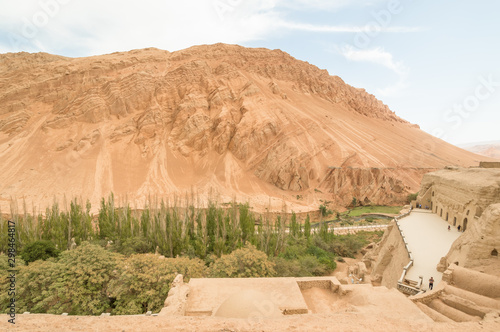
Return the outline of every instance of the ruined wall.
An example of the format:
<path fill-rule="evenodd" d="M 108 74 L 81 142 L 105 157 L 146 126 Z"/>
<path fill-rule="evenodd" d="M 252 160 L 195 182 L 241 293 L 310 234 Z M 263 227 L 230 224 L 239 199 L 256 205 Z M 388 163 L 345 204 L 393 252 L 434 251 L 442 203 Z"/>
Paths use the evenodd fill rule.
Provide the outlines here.
<path fill-rule="evenodd" d="M 453 244 L 448 253 L 439 264 L 439 270 L 444 270 L 449 264 L 454 263 L 462 266 L 495 274 L 500 274 L 500 264 L 497 260 L 500 247 L 500 169 L 476 168 L 465 169 L 456 167 L 448 167 L 443 170 L 424 175 L 418 200 L 423 205 L 429 205 L 433 212 L 453 226 L 460 226 L 463 233 Z"/>
<path fill-rule="evenodd" d="M 172 284 L 167 297 L 164 303 L 164 308 L 160 311 L 160 316 L 184 316 L 185 314 L 187 303 L 187 299 L 189 295 L 190 290 L 188 285 L 184 283 L 183 279 L 183 275 L 178 274 L 172 283 Z"/>
<path fill-rule="evenodd" d="M 424 175 L 417 200 L 423 207 L 428 206 L 432 211 L 452 225 L 457 227 L 460 225 L 462 230 L 469 228 L 480 218 L 484 211 L 489 205 L 500 202 L 500 169 L 491 169 L 473 168 L 467 169 L 455 167 L 447 167 L 446 169 Z"/>
<path fill-rule="evenodd" d="M 480 167 L 483 168 L 500 168 L 500 162 L 480 162 Z"/>
<path fill-rule="evenodd" d="M 445 264 L 458 263 L 459 266 L 473 268 L 479 264 L 481 264 L 481 260 L 492 259 L 498 259 L 498 251 L 500 251 L 500 203 L 491 205 L 487 208 L 480 218 L 467 229 L 453 244 L 445 258 L 446 260 Z M 496 264 L 500 267 L 500 259 Z"/>
<path fill-rule="evenodd" d="M 410 260 L 403 241 L 396 224 L 393 221 L 386 231 L 382 239 L 376 247 L 365 255 L 364 259 L 372 261 L 372 280 L 379 282 L 384 286 L 391 288 L 397 287 L 397 282 L 400 277 L 404 267 L 408 264 Z"/>

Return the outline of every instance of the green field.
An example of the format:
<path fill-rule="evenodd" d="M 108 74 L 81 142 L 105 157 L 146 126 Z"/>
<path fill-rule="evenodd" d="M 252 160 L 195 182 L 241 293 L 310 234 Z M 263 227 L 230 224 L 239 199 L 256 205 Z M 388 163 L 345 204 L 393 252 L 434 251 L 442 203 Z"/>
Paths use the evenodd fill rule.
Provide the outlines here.
<path fill-rule="evenodd" d="M 361 207 L 357 207 L 349 211 L 346 215 L 353 217 L 357 217 L 363 215 L 361 214 L 370 213 L 375 213 L 394 214 L 398 214 L 399 212 L 402 208 L 401 206 L 363 206 Z"/>
<path fill-rule="evenodd" d="M 324 218 L 323 222 L 329 223 L 333 223 L 340 227 L 349 226 L 359 226 L 381 224 L 386 224 L 393 218 L 387 217 L 382 217 L 372 216 L 360 217 L 364 214 L 372 213 L 377 214 L 399 214 L 402 208 L 401 206 L 362 206 L 337 214 L 330 211 L 330 215 Z M 318 227 L 322 222 L 317 222 L 310 225 L 313 227 Z"/>

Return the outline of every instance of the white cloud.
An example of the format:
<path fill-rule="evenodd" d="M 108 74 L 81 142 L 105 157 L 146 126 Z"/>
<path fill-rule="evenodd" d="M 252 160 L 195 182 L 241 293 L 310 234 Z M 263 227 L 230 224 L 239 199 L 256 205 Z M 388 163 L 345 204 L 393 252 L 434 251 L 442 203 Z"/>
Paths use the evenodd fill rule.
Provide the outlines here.
<path fill-rule="evenodd" d="M 348 1 L 292 0 L 214 0 L 168 1 L 145 0 L 141 1 L 111 0 L 104 1 L 92 0 L 83 1 L 67 0 L 25 0 L 10 3 L 8 7 L 0 13 L 0 52 L 35 51 L 43 51 L 60 54 L 81 56 L 114 52 L 146 47 L 156 47 L 172 51 L 198 44 L 209 44 L 219 42 L 243 44 L 252 41 L 267 38 L 281 31 L 297 31 L 335 33 L 356 33 L 370 30 L 369 26 L 352 26 L 318 25 L 285 21 L 283 8 L 293 6 L 318 10 L 348 6 Z M 416 28 L 396 27 L 384 27 L 383 32 L 411 32 Z"/>
<path fill-rule="evenodd" d="M 19 2 L 12 2 L 7 9 L 0 14 L 0 52 L 25 50 L 34 51 L 61 52 L 61 50 L 75 49 L 85 53 L 80 55 L 99 54 L 152 46 L 173 51 L 194 45 L 219 42 L 234 43 L 242 43 L 261 38 L 269 33 L 269 28 L 273 26 L 276 16 L 272 9 L 274 5 L 267 0 L 255 0 L 250 3 L 232 0 L 215 0 L 167 1 L 145 0 L 141 1 L 111 0 L 104 1 L 92 0 L 83 1 L 67 0 L 27 0 Z"/>
<path fill-rule="evenodd" d="M 290 8 L 295 10 L 314 9 L 326 10 L 335 11 L 345 7 L 367 7 L 372 6 L 376 4 L 385 2 L 388 0 L 373 0 L 369 1 L 365 0 L 275 0 L 276 4 L 283 7 Z"/>
<path fill-rule="evenodd" d="M 386 87 L 377 89 L 377 94 L 384 97 L 392 97 L 397 96 L 408 87 L 408 83 L 407 82 L 406 77 L 400 77 L 400 78 L 396 83 Z"/>
<path fill-rule="evenodd" d="M 278 21 L 274 23 L 276 26 L 286 28 L 292 30 L 296 30 L 314 32 L 347 33 L 373 33 L 375 28 L 371 25 L 358 26 L 326 25 L 315 25 L 311 24 L 297 23 L 285 21 Z M 385 27 L 377 26 L 377 33 L 384 32 L 401 33 L 421 31 L 421 27 L 402 27 L 398 26 L 390 27 Z"/>
<path fill-rule="evenodd" d="M 358 50 L 349 45 L 347 45 L 342 48 L 341 52 L 344 57 L 349 60 L 354 61 L 359 61 L 370 62 L 378 64 L 390 69 L 398 74 L 405 74 L 408 70 L 402 62 L 395 62 L 391 53 L 387 52 L 381 47 L 369 49 Z"/>
<path fill-rule="evenodd" d="M 341 50 L 341 54 L 347 59 L 351 61 L 366 62 L 372 63 L 383 66 L 398 75 L 399 79 L 395 84 L 384 88 L 380 88 L 377 90 L 380 95 L 385 96 L 394 96 L 407 87 L 407 79 L 409 72 L 409 68 L 401 61 L 395 61 L 393 55 L 382 48 L 381 47 L 369 49 L 361 49 L 363 50 L 356 49 L 349 45 L 345 45 Z"/>

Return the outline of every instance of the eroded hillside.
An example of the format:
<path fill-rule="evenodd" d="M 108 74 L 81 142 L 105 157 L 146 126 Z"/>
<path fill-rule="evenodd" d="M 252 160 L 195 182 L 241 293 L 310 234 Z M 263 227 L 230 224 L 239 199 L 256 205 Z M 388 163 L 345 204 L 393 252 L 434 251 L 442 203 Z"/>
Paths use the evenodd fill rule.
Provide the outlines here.
<path fill-rule="evenodd" d="M 340 78 L 278 50 L 256 49 L 219 44 L 210 46 L 199 46 L 172 53 L 154 48 L 85 58 L 67 58 L 45 54 L 0 54 L 0 200 L 7 206 L 11 197 L 22 198 L 39 205 L 64 196 L 89 198 L 95 208 L 100 198 L 114 192 L 116 196 L 140 201 L 149 195 L 161 197 L 195 191 L 202 199 L 211 191 L 218 193 L 220 200 L 250 200 L 252 206 L 281 209 L 283 201 L 297 211 L 318 207 L 320 199 L 333 201 L 336 206 L 346 206 L 355 196 L 359 201 L 383 204 L 402 203 L 409 192 L 416 192 L 424 173 L 450 164 L 466 166 L 477 164 L 479 157 L 432 137 L 396 115 L 372 95 L 344 83 Z"/>

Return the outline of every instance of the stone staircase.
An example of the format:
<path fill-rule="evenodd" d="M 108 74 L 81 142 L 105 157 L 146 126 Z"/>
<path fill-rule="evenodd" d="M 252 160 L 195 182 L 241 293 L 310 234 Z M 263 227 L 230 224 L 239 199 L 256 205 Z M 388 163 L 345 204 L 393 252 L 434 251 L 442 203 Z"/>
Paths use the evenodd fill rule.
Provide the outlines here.
<path fill-rule="evenodd" d="M 452 285 L 454 280 L 448 277 L 448 280 L 442 282 L 433 290 L 420 295 L 410 297 L 411 300 L 426 314 L 436 322 L 471 322 L 485 320 L 498 320 L 500 317 L 500 300 L 487 296 L 480 291 L 471 291 L 461 288 L 459 284 Z M 452 275 L 448 272 L 448 276 Z"/>

